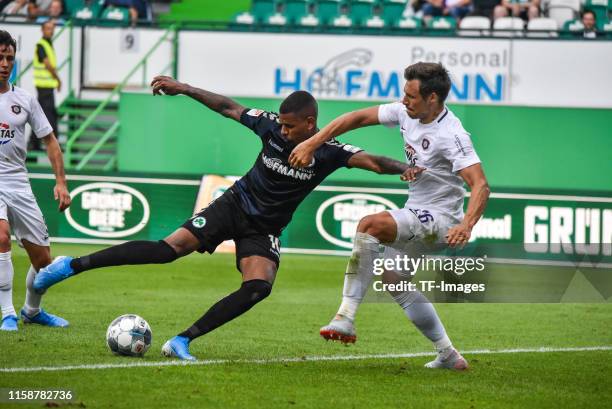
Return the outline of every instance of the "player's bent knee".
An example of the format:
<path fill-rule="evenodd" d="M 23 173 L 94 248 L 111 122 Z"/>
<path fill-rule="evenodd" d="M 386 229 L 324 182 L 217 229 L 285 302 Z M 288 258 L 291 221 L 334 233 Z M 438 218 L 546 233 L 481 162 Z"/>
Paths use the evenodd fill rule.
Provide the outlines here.
<path fill-rule="evenodd" d="M 370 215 L 363 217 L 360 221 L 358 225 L 357 231 L 363 233 L 371 234 L 375 231 L 376 219 L 374 215 Z"/>
<path fill-rule="evenodd" d="M 358 225 L 357 231 L 363 233 L 373 236 L 383 242 L 390 242 L 394 240 L 395 236 L 396 228 L 394 224 L 395 223 L 391 215 L 385 212 L 375 214 L 363 217 L 360 221 Z"/>
<path fill-rule="evenodd" d="M 191 253 L 199 248 L 201 244 L 195 235 L 188 230 L 181 227 L 176 231 L 169 236 L 164 239 L 163 242 L 172 248 L 177 255 L 177 257 L 182 257 Z"/>
<path fill-rule="evenodd" d="M 7 252 L 11 250 L 11 240 L 9 235 L 7 234 L 0 234 L 0 252 Z"/>
<path fill-rule="evenodd" d="M 255 280 L 244 281 L 241 287 L 241 290 L 248 295 L 248 299 L 251 305 L 255 305 L 257 303 L 261 301 L 269 296 L 272 290 L 272 284 L 267 281 L 259 279 L 253 279 Z"/>

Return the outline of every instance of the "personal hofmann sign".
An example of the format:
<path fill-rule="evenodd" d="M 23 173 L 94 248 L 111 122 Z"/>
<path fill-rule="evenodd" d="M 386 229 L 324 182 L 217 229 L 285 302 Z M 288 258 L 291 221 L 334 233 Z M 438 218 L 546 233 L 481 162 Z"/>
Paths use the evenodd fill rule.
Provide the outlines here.
<path fill-rule="evenodd" d="M 600 265 L 612 265 L 612 195 L 571 195 L 560 192 L 544 192 L 537 194 L 514 192 L 496 192 L 494 187 L 485 214 L 474 229 L 472 243 L 486 245 L 491 258 L 564 263 L 569 265 L 584 261 Z M 51 237 L 62 241 L 110 243 L 132 239 L 159 240 L 172 232 L 193 214 L 201 180 L 112 177 L 73 175 L 68 178 L 73 201 L 70 211 L 62 214 L 57 211 L 57 204 L 51 197 L 54 181 L 53 174 L 32 174 L 32 186 L 47 221 Z M 351 250 L 353 237 L 359 220 L 366 215 L 404 206 L 407 191 L 404 187 L 386 188 L 371 185 L 358 187 L 323 185 L 313 191 L 300 206 L 281 237 L 283 251 L 287 252 L 346 255 Z M 223 186 L 232 182 L 230 178 Z"/>
<path fill-rule="evenodd" d="M 204 89 L 213 89 L 224 95 L 247 97 L 281 98 L 296 90 L 309 90 L 317 99 L 348 100 L 398 100 L 402 98 L 404 82 L 403 70 L 406 66 L 421 61 L 442 63 L 450 71 L 453 83 L 449 96 L 450 102 L 493 103 L 534 106 L 591 107 L 612 107 L 612 94 L 604 91 L 612 88 L 612 78 L 609 74 L 609 68 L 612 64 L 612 42 L 552 41 L 547 39 L 493 38 L 464 38 L 367 35 L 321 35 L 278 33 L 232 33 L 186 30 L 179 32 L 179 76 L 183 81 L 196 83 Z M 262 50 L 273 46 L 274 52 L 261 59 Z M 252 67 L 251 61 L 257 61 L 257 66 L 244 75 L 244 67 Z"/>

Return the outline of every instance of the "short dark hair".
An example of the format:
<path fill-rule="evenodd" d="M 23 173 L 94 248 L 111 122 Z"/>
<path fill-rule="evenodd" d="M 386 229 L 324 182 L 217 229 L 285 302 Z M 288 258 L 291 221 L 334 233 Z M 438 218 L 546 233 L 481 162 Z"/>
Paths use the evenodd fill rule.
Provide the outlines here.
<path fill-rule="evenodd" d="M 583 19 L 586 14 L 591 14 L 596 21 L 596 14 L 591 10 L 586 10 L 582 13 L 581 17 L 581 19 L 582 17 Z"/>
<path fill-rule="evenodd" d="M 48 24 L 52 23 L 55 24 L 55 20 L 53 18 L 49 18 L 45 20 L 41 23 L 41 28 L 43 28 Z"/>
<path fill-rule="evenodd" d="M 4 30 L 0 30 L 0 45 L 8 46 L 12 46 L 15 52 L 17 48 L 16 41 L 8 32 Z"/>
<path fill-rule="evenodd" d="M 420 80 L 420 87 L 419 91 L 422 97 L 426 98 L 435 92 L 439 99 L 440 103 L 444 103 L 449 93 L 451 86 L 451 80 L 448 72 L 441 63 L 418 62 L 407 67 L 404 73 L 404 77 L 407 81 L 416 80 Z"/>
<path fill-rule="evenodd" d="M 295 91 L 285 98 L 281 104 L 279 110 L 280 114 L 290 114 L 288 113 L 298 114 L 304 117 L 311 116 L 317 118 L 318 114 L 318 105 L 316 100 L 309 92 L 303 91 Z"/>

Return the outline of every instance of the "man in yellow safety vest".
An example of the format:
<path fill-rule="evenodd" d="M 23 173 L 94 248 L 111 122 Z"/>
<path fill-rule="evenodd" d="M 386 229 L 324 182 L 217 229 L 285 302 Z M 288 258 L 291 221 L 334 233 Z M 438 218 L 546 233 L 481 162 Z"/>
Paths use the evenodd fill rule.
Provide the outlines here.
<path fill-rule="evenodd" d="M 55 52 L 53 47 L 52 40 L 55 28 L 55 24 L 54 20 L 48 20 L 42 24 L 42 37 L 37 43 L 35 53 L 33 60 L 34 78 L 34 84 L 37 90 L 39 102 L 56 135 L 58 135 L 57 130 L 57 113 L 55 104 L 54 91 L 56 87 L 59 92 L 61 88 L 61 81 L 56 70 L 57 66 L 57 61 Z M 41 150 L 40 141 L 38 138 L 30 138 L 30 149 Z"/>

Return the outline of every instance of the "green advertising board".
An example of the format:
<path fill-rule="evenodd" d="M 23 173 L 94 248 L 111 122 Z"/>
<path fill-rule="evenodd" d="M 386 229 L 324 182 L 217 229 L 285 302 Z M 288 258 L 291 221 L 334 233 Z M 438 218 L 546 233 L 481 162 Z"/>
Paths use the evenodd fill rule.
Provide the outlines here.
<path fill-rule="evenodd" d="M 194 180 L 76 175 L 68 175 L 68 185 L 73 202 L 69 209 L 62 213 L 58 213 L 57 204 L 53 199 L 54 176 L 50 174 L 35 174 L 30 174 L 32 188 L 47 222 L 51 239 L 72 242 L 112 243 L 128 240 L 150 240 L 162 238 L 173 230 L 192 214 L 200 181 Z"/>
<path fill-rule="evenodd" d="M 204 184 L 199 180 L 192 179 L 73 175 L 69 177 L 69 188 L 73 201 L 69 211 L 62 214 L 57 211 L 57 204 L 52 200 L 53 176 L 49 174 L 31 174 L 32 187 L 47 221 L 52 240 L 107 243 L 136 239 L 157 241 L 172 232 L 194 213 L 199 192 L 206 189 L 211 195 L 207 201 L 198 201 L 202 206 L 232 183 L 232 178 L 214 176 L 218 182 L 203 189 Z M 520 192 L 496 192 L 494 188 L 485 213 L 473 232 L 472 243 L 486 248 L 487 256 L 501 261 L 530 262 L 544 261 L 570 265 L 578 263 L 607 266 L 612 265 L 612 195 L 581 195 L 553 192 L 524 193 Z M 294 253 L 345 255 L 350 254 L 354 234 L 359 220 L 366 215 L 404 206 L 407 192 L 405 185 L 372 185 L 323 184 L 313 191 L 299 207 L 292 221 L 281 236 L 283 251 Z"/>

